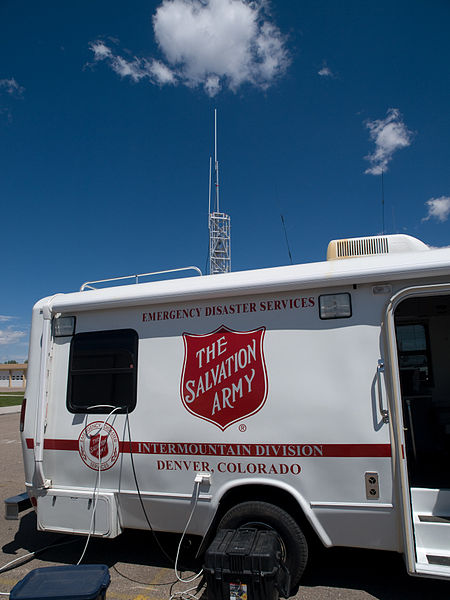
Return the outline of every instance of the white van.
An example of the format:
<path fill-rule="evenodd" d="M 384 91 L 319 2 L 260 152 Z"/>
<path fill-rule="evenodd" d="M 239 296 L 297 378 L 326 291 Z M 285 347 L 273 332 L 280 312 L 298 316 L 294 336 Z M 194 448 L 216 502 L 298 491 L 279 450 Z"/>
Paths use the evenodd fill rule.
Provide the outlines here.
<path fill-rule="evenodd" d="M 26 402 L 21 425 L 27 489 L 35 507 L 39 530 L 115 537 L 127 528 L 182 532 L 193 510 L 188 532 L 210 539 L 218 528 L 251 525 L 274 528 L 281 537 L 294 588 L 307 564 L 307 536 L 316 535 L 325 546 L 346 546 L 403 552 L 409 573 L 450 579 L 450 249 L 432 249 L 410 236 L 396 235 L 331 241 L 326 262 L 95 289 L 51 296 L 38 302 L 33 309 Z"/>

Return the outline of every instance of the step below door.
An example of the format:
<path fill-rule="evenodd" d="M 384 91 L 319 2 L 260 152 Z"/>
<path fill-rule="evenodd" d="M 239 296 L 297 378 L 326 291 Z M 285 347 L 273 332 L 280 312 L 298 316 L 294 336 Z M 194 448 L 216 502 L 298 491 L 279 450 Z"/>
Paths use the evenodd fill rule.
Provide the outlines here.
<path fill-rule="evenodd" d="M 444 490 L 421 488 L 411 488 L 411 498 L 416 551 L 417 573 L 443 574 L 450 577 L 450 490 Z"/>

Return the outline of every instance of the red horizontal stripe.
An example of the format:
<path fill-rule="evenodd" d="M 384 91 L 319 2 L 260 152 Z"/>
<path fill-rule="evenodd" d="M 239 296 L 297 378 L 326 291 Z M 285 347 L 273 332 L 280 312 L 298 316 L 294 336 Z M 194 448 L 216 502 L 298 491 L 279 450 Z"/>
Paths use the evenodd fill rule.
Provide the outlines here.
<path fill-rule="evenodd" d="M 391 456 L 391 444 L 253 444 L 229 444 L 185 442 L 133 442 L 121 441 L 119 445 L 120 452 L 127 454 L 131 453 L 136 454 L 188 456 L 211 456 L 228 457 L 289 458 L 329 457 L 342 458 L 352 458 L 377 457 L 386 458 Z M 44 450 L 61 450 L 78 451 L 78 440 L 56 439 L 44 439 Z M 27 438 L 26 442 L 29 449 L 35 448 L 33 439 Z"/>
<path fill-rule="evenodd" d="M 49 450 L 63 450 L 78 451 L 79 445 L 77 440 L 55 439 L 44 439 L 44 449 Z"/>
<path fill-rule="evenodd" d="M 391 457 L 391 444 L 224 444 L 185 442 L 170 443 L 156 442 L 132 442 L 131 447 L 133 454 L 208 456 L 247 457 L 303 458 L 314 457 Z M 121 442 L 120 451 L 124 453 L 130 453 L 130 442 Z"/>
<path fill-rule="evenodd" d="M 44 449 L 57 450 L 67 450 L 78 451 L 78 440 L 54 439 L 44 439 Z M 28 449 L 34 449 L 34 440 L 31 438 L 26 438 L 26 444 Z"/>
<path fill-rule="evenodd" d="M 324 446 L 326 449 L 326 456 L 333 457 L 391 457 L 391 448 L 390 444 L 328 444 Z"/>

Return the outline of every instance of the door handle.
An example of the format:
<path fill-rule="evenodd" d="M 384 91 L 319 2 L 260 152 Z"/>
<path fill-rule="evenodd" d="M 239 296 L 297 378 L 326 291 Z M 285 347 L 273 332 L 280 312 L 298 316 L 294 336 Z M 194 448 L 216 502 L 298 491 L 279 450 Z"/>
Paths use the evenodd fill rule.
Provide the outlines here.
<path fill-rule="evenodd" d="M 378 393 L 379 408 L 383 423 L 389 423 L 389 414 L 387 408 L 384 407 L 383 400 L 383 394 L 381 378 L 381 373 L 384 373 L 385 369 L 384 362 L 380 359 L 378 360 L 377 371 Z"/>

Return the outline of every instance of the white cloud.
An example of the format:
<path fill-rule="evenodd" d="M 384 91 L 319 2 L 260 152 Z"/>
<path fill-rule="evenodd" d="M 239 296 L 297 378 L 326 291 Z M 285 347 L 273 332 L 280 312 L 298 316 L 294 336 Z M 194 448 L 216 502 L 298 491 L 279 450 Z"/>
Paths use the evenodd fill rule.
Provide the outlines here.
<path fill-rule="evenodd" d="M 111 51 L 102 41 L 98 40 L 89 44 L 90 49 L 94 52 L 94 60 L 96 61 L 105 59 L 111 57 L 112 53 Z"/>
<path fill-rule="evenodd" d="M 425 203 L 428 208 L 428 213 L 426 217 L 421 221 L 426 221 L 432 218 L 434 218 L 441 222 L 445 222 L 448 218 L 450 214 L 450 196 L 442 196 L 438 198 L 432 198 Z"/>
<path fill-rule="evenodd" d="M 369 161 L 371 166 L 365 170 L 365 174 L 379 175 L 387 170 L 387 167 L 393 156 L 394 152 L 411 144 L 413 134 L 406 126 L 398 109 L 392 108 L 388 109 L 386 118 L 372 121 L 366 121 L 365 125 L 369 130 L 370 134 L 370 138 L 375 144 L 375 149 L 373 153 L 364 158 Z"/>
<path fill-rule="evenodd" d="M 268 0 L 164 0 L 153 15 L 153 28 L 156 41 L 164 57 L 164 61 L 134 57 L 130 61 L 116 53 L 100 39 L 91 43 L 90 48 L 94 55 L 94 62 L 106 61 L 112 69 L 122 77 L 130 77 L 135 83 L 145 78 L 156 85 L 181 84 L 194 88 L 201 86 L 209 96 L 214 96 L 224 87 L 235 91 L 242 85 L 247 83 L 266 90 L 286 69 L 289 63 L 289 57 L 285 45 L 285 39 L 277 27 L 268 20 L 265 10 Z"/>
<path fill-rule="evenodd" d="M 129 77 L 132 81 L 137 83 L 142 79 L 147 78 L 153 83 L 162 85 L 168 83 L 174 83 L 175 79 L 174 75 L 166 65 L 157 60 L 148 60 L 141 58 L 134 57 L 130 60 L 114 53 L 112 49 L 100 40 L 89 43 L 90 50 L 94 53 L 94 62 L 106 61 L 112 69 L 122 78 Z"/>
<path fill-rule="evenodd" d="M 206 92 L 210 97 L 214 97 L 220 90 L 220 78 L 216 75 L 209 75 L 206 80 L 204 84 L 204 87 Z"/>
<path fill-rule="evenodd" d="M 151 62 L 147 62 L 147 69 L 156 82 L 162 85 L 170 83 L 175 83 L 175 76 L 173 72 L 165 64 L 160 61 L 156 60 L 152 60 Z"/>
<path fill-rule="evenodd" d="M 0 315 L 0 322 L 4 322 L 13 320 L 13 319 L 17 318 L 17 317 L 5 315 Z"/>
<path fill-rule="evenodd" d="M 131 61 L 129 61 L 119 56 L 115 56 L 117 57 L 112 57 L 111 64 L 112 67 L 115 72 L 122 77 L 126 77 L 129 76 L 133 81 L 137 82 L 145 76 L 145 71 L 144 67 L 143 62 L 136 58 Z"/>
<path fill-rule="evenodd" d="M 332 75 L 332 71 L 328 68 L 330 67 L 324 66 L 326 67 L 322 67 L 318 72 L 318 75 L 324 77 L 331 77 Z"/>
<path fill-rule="evenodd" d="M 19 85 L 15 79 L 11 78 L 12 79 L 0 79 L 0 88 L 6 91 L 9 95 L 13 95 L 20 96 L 23 94 L 25 88 Z"/>
<path fill-rule="evenodd" d="M 13 78 L 9 79 L 0 79 L 0 94 L 4 99 L 6 94 L 7 95 L 13 98 L 21 98 L 25 89 L 25 88 L 19 85 L 17 81 Z M 12 122 L 12 114 L 11 109 L 7 106 L 3 106 L 4 100 L 2 100 L 2 105 L 0 105 L 0 115 L 8 122 Z"/>
<path fill-rule="evenodd" d="M 323 65 L 321 69 L 318 71 L 318 75 L 325 78 L 332 78 L 334 77 L 334 73 L 332 71 L 328 66 L 326 62 L 327 61 L 323 61 Z"/>
<path fill-rule="evenodd" d="M 8 328 L 4 330 L 0 330 L 0 345 L 14 344 L 22 340 L 26 336 L 26 332 L 15 330 L 11 328 Z"/>

